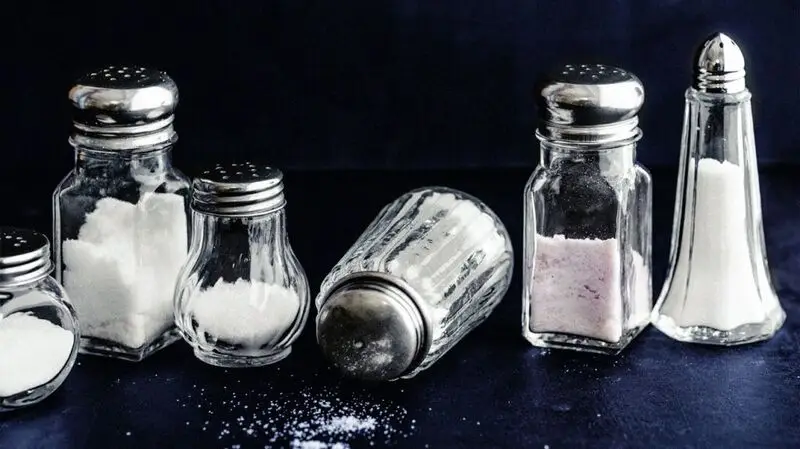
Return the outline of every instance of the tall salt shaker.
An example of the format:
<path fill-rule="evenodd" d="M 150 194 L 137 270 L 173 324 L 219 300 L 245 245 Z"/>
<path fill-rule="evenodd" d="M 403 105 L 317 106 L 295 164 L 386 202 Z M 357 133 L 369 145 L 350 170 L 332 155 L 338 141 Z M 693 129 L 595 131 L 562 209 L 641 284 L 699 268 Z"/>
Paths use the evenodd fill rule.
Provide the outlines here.
<path fill-rule="evenodd" d="M 223 367 L 254 367 L 275 363 L 288 356 L 307 319 L 310 306 L 310 298 L 307 278 L 290 245 L 287 232 L 283 176 L 279 170 L 247 163 L 218 164 L 193 181 L 191 206 L 192 212 L 193 236 L 189 257 L 179 279 L 175 297 L 176 321 L 182 335 L 193 348 L 197 358 L 208 364 Z"/>
<path fill-rule="evenodd" d="M 535 134 L 540 142 L 540 162 L 524 189 L 523 336 L 535 346 L 610 354 L 619 353 L 647 326 L 652 305 L 651 282 L 651 178 L 647 170 L 636 162 L 636 146 L 642 135 L 637 115 L 644 101 L 644 88 L 635 75 L 622 69 L 598 64 L 567 64 L 542 80 L 537 89 L 540 123 Z"/>
<path fill-rule="evenodd" d="M 64 284 L 81 321 L 82 331 L 81 352 L 139 362 L 179 338 L 174 323 L 172 300 L 177 274 L 188 252 L 188 179 L 172 165 L 172 149 L 178 137 L 172 125 L 179 91 L 172 79 L 163 72 L 135 66 L 111 66 L 86 74 L 71 88 L 69 95 L 74 111 L 72 135 L 69 140 L 75 151 L 75 166 L 54 192 L 54 241 L 57 279 Z"/>
<path fill-rule="evenodd" d="M 462 192 L 444 187 L 429 187 L 411 191 L 385 206 L 323 281 L 315 303 L 319 311 L 316 324 L 318 341 L 327 359 L 345 375 L 364 380 L 378 381 L 412 377 L 433 364 L 469 332 L 487 318 L 506 293 L 512 276 L 513 252 L 507 231 L 496 215 L 479 200 Z"/>
<path fill-rule="evenodd" d="M 783 324 L 785 316 L 770 278 L 764 241 L 755 143 L 751 109 L 751 92 L 746 88 L 744 58 L 737 44 L 726 35 L 717 33 L 706 40 L 696 54 L 693 85 L 687 89 L 679 177 L 677 187 L 669 272 L 652 317 L 653 324 L 668 336 L 680 341 L 727 346 L 761 341 L 772 337 Z"/>
<path fill-rule="evenodd" d="M 54 268 L 50 258 L 50 245 L 46 237 L 34 231 L 8 227 L 0 227 L 0 412 L 15 410 L 41 402 L 60 387 L 74 366 L 79 346 L 79 326 L 76 314 L 62 286 L 50 276 Z"/>

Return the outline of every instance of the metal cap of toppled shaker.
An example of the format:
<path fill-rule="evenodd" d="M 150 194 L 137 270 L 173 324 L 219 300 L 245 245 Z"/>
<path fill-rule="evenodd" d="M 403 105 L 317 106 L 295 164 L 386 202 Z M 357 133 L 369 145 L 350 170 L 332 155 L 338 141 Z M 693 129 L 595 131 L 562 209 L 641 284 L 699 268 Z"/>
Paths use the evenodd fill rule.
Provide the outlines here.
<path fill-rule="evenodd" d="M 174 81 L 165 72 L 136 66 L 112 65 L 89 73 L 78 79 L 69 92 L 73 113 L 73 134 L 70 139 L 71 144 L 107 150 L 132 150 L 173 143 L 178 139 L 172 125 L 178 101 L 178 90 Z"/>
<path fill-rule="evenodd" d="M 634 74 L 619 68 L 598 64 L 566 64 L 541 79 L 537 84 L 536 92 L 540 123 L 535 134 L 538 139 L 559 145 L 597 148 L 622 145 L 636 141 L 641 138 L 642 133 L 638 126 L 638 113 L 644 103 L 644 88 L 641 82 Z"/>
<path fill-rule="evenodd" d="M 192 182 L 192 191 L 191 206 L 194 210 L 214 215 L 233 217 L 249 217 L 262 215 L 280 209 L 285 206 L 283 175 L 280 170 L 266 166 L 259 166 L 249 162 L 240 163 L 218 164 L 214 167 L 206 170 Z"/>
<path fill-rule="evenodd" d="M 736 93 L 746 90 L 745 73 L 745 61 L 741 49 L 731 38 L 722 33 L 715 33 L 705 40 L 695 54 L 695 61 L 693 87 L 699 91 L 711 93 Z"/>
<path fill-rule="evenodd" d="M 401 289 L 379 279 L 370 280 L 367 276 L 346 281 L 334 288 L 321 304 L 316 322 L 317 340 L 326 359 L 346 376 L 368 381 L 381 381 L 397 379 L 413 369 L 419 362 L 426 343 L 425 325 L 422 316 L 410 296 Z"/>
<path fill-rule="evenodd" d="M 12 287 L 38 281 L 48 276 L 53 269 L 53 265 L 50 258 L 50 245 L 48 239 L 43 235 L 37 232 L 29 230 L 9 227 L 0 227 L 0 287 Z"/>

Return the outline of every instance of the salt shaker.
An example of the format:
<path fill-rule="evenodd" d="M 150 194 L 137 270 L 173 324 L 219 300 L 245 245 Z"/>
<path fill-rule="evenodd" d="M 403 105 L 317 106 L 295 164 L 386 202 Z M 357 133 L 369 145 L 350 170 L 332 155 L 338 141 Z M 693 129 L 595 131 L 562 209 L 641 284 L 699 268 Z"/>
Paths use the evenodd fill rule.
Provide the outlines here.
<path fill-rule="evenodd" d="M 610 354 L 619 353 L 647 326 L 652 305 L 651 282 L 651 178 L 647 170 L 636 162 L 636 149 L 642 133 L 638 125 L 638 113 L 644 102 L 644 87 L 635 75 L 623 69 L 599 64 L 567 64 L 541 80 L 537 89 L 540 123 L 536 132 L 540 145 L 540 162 L 524 189 L 523 335 L 534 346 Z"/>
<path fill-rule="evenodd" d="M 316 323 L 317 339 L 327 359 L 345 375 L 364 380 L 381 381 L 412 377 L 433 364 L 469 332 L 486 319 L 505 295 L 512 277 L 513 254 L 509 235 L 499 219 L 486 205 L 468 194 L 446 187 L 430 187 L 410 191 L 385 207 L 324 279 L 315 302 L 319 311 Z"/>
<path fill-rule="evenodd" d="M 76 359 L 80 342 L 78 320 L 62 286 L 50 276 L 54 268 L 50 258 L 50 245 L 46 237 L 34 231 L 8 227 L 0 227 L 0 412 L 14 410 L 40 402 L 49 396 L 60 387 L 72 369 Z"/>
<path fill-rule="evenodd" d="M 138 362 L 180 338 L 174 325 L 172 300 L 177 274 L 188 252 L 188 179 L 172 166 L 172 151 L 177 135 L 172 125 L 179 92 L 172 79 L 163 72 L 135 66 L 110 66 L 85 75 L 70 89 L 69 96 L 73 109 L 73 131 L 69 140 L 75 151 L 75 166 L 54 192 L 54 241 L 57 279 L 64 284 L 81 321 L 82 331 L 81 352 Z"/>
<path fill-rule="evenodd" d="M 288 241 L 283 176 L 280 170 L 245 162 L 215 165 L 193 181 L 191 206 L 192 210 L 193 236 L 189 257 L 181 273 L 175 295 L 175 310 L 176 322 L 185 340 L 191 344 L 198 359 L 211 365 L 223 367 L 252 367 L 273 364 L 288 356 L 307 319 L 310 306 L 309 286 L 306 276 Z"/>
<path fill-rule="evenodd" d="M 751 94 L 745 83 L 745 63 L 741 50 L 730 37 L 718 32 L 708 38 L 696 53 L 693 85 L 687 89 L 679 177 L 677 186 L 669 271 L 652 317 L 655 327 L 676 340 L 717 345 L 734 345 L 760 341 L 772 337 L 783 324 L 785 316 L 770 278 L 764 241 L 755 143 L 751 109 Z"/>

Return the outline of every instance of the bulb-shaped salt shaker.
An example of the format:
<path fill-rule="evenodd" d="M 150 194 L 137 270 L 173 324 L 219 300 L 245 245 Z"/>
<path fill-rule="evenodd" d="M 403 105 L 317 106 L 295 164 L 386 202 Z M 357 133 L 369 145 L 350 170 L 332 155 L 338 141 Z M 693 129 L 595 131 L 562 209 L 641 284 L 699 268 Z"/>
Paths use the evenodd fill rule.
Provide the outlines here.
<path fill-rule="evenodd" d="M 0 412 L 14 410 L 38 403 L 48 397 L 60 387 L 74 366 L 80 343 L 78 319 L 64 289 L 51 275 L 53 267 L 50 257 L 50 244 L 46 237 L 35 231 L 8 227 L 0 227 Z"/>
<path fill-rule="evenodd" d="M 684 119 L 679 177 L 677 186 L 669 271 L 652 316 L 655 327 L 674 339 L 687 342 L 729 346 L 759 341 L 772 337 L 783 324 L 785 316 L 770 278 L 764 241 L 755 143 L 751 109 L 751 94 L 745 84 L 745 61 L 739 46 L 726 34 L 718 33 L 708 38 L 697 52 L 693 85 L 687 89 Z"/>
<path fill-rule="evenodd" d="M 327 359 L 346 376 L 369 381 L 387 381 L 413 377 L 433 364 L 473 329 L 486 319 L 505 295 L 512 277 L 513 254 L 510 238 L 502 222 L 484 203 L 467 194 L 444 186 L 415 189 L 384 207 L 377 216 L 324 279 L 316 300 L 318 311 L 316 325 L 317 339 Z"/>
<path fill-rule="evenodd" d="M 175 294 L 176 323 L 184 339 L 193 347 L 196 357 L 209 364 L 222 367 L 254 367 L 275 363 L 288 356 L 307 319 L 310 301 L 308 283 L 305 273 L 291 247 L 287 231 L 283 176 L 278 169 L 246 163 L 219 164 L 205 171 L 193 181 L 191 195 L 192 223 L 192 239 L 188 259 L 180 274 Z"/>

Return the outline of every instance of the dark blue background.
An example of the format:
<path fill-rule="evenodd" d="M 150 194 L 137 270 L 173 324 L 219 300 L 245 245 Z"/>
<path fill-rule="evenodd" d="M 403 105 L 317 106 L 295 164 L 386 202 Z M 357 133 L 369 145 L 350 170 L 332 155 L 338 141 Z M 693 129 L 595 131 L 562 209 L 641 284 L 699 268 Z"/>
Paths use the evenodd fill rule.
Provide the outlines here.
<path fill-rule="evenodd" d="M 538 73 L 559 62 L 602 62 L 630 69 L 644 81 L 647 97 L 641 116 L 645 136 L 639 156 L 649 166 L 677 163 L 684 90 L 690 83 L 693 52 L 709 33 L 721 30 L 732 35 L 746 52 L 761 163 L 800 162 L 800 115 L 794 107 L 800 99 L 800 59 L 798 55 L 800 2 L 737 0 L 578 0 L 560 1 L 508 0 L 172 1 L 23 1 L 5 5 L 2 30 L 3 56 L 0 134 L 4 140 L 1 175 L 31 171 L 42 164 L 59 165 L 59 174 L 67 171 L 72 157 L 66 142 L 70 124 L 66 96 L 72 80 L 95 66 L 124 61 L 165 69 L 178 82 L 182 96 L 177 125 L 182 140 L 180 150 L 185 157 L 224 155 L 254 156 L 282 168 L 356 169 L 501 167 L 533 165 L 538 157 L 533 131 L 536 120 L 531 88 Z"/>

